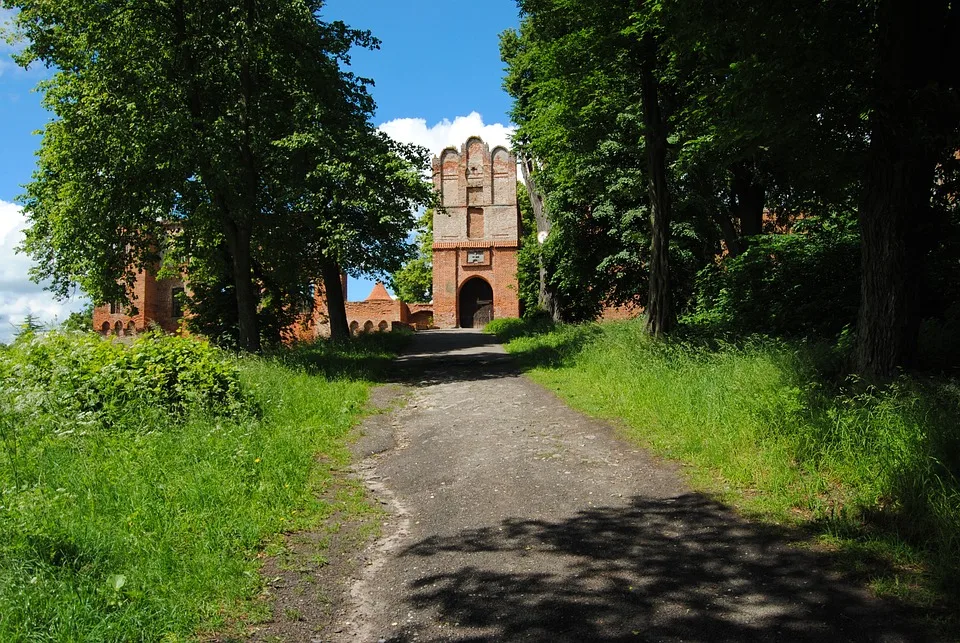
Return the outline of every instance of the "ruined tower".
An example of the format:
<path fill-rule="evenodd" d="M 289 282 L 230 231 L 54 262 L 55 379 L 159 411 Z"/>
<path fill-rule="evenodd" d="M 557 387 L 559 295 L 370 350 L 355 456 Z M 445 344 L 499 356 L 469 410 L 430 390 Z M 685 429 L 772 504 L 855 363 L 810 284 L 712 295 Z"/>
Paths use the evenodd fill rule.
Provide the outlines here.
<path fill-rule="evenodd" d="M 433 179 L 443 207 L 434 214 L 433 271 L 434 324 L 440 328 L 479 327 L 494 318 L 519 316 L 517 269 L 517 252 L 519 244 L 519 216 L 515 157 L 504 147 L 491 148 L 478 137 L 470 137 L 459 150 L 448 148 L 433 160 Z"/>

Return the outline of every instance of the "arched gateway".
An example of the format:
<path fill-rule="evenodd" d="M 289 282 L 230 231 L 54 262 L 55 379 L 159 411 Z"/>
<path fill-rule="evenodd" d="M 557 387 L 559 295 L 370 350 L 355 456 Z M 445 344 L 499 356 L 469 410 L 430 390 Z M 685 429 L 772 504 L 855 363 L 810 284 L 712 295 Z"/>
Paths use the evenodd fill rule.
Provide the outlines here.
<path fill-rule="evenodd" d="M 493 289 L 487 281 L 480 277 L 471 277 L 461 287 L 458 299 L 458 316 L 459 326 L 463 328 L 481 328 L 493 319 Z"/>
<path fill-rule="evenodd" d="M 433 276 L 433 316 L 435 325 L 441 328 L 480 327 L 495 317 L 519 317 L 519 307 L 517 273 L 517 252 L 519 244 L 519 210 L 517 200 L 516 158 L 503 147 L 490 148 L 479 137 L 472 137 L 459 149 L 449 148 L 433 159 L 434 185 L 440 194 L 443 208 L 434 215 Z"/>

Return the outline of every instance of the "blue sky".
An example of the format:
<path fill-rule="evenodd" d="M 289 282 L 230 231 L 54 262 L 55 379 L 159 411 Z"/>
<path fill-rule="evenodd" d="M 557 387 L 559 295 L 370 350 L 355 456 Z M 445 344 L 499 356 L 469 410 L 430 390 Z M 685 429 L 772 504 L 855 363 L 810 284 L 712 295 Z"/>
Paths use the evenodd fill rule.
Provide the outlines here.
<path fill-rule="evenodd" d="M 502 90 L 503 65 L 499 58 L 498 35 L 505 29 L 517 27 L 520 18 L 514 0 L 491 0 L 481 3 L 428 0 L 329 0 L 323 14 L 325 20 L 339 19 L 356 28 L 368 29 L 383 42 L 377 51 L 358 50 L 353 53 L 353 71 L 376 81 L 372 92 L 378 105 L 374 122 L 397 140 L 422 144 L 436 153 L 447 145 L 460 145 L 469 135 L 481 135 L 490 145 L 508 142 L 510 98 Z M 13 202 L 33 173 L 40 137 L 34 134 L 50 119 L 33 87 L 48 73 L 42 68 L 25 71 L 15 66 L 9 56 L 14 49 L 0 41 L 0 341 L 8 341 L 14 326 L 29 312 L 49 322 L 83 306 L 81 296 L 70 302 L 56 302 L 38 286 L 28 281 L 29 259 L 12 251 L 20 242 L 24 220 Z M 374 283 L 351 278 L 347 293 L 352 301 L 365 298 Z M 10 15 L 0 10 L 0 22 Z"/>

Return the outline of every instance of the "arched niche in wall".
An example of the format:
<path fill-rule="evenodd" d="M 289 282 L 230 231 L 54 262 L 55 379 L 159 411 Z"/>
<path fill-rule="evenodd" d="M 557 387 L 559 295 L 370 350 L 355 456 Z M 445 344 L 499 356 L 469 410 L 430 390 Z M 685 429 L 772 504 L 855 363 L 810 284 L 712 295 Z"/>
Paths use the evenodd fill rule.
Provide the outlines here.
<path fill-rule="evenodd" d="M 460 154 L 454 149 L 448 148 L 441 153 L 440 160 L 441 184 L 442 204 L 448 206 L 455 206 L 460 204 L 459 185 Z"/>
<path fill-rule="evenodd" d="M 498 147 L 493 150 L 492 156 L 493 172 L 493 199 L 495 204 L 512 204 L 516 199 L 516 163 L 514 158 L 505 147 Z"/>
<path fill-rule="evenodd" d="M 480 138 L 476 137 L 472 137 L 466 142 L 467 158 L 467 177 L 470 179 L 482 179 L 487 172 L 488 154 L 486 146 Z"/>

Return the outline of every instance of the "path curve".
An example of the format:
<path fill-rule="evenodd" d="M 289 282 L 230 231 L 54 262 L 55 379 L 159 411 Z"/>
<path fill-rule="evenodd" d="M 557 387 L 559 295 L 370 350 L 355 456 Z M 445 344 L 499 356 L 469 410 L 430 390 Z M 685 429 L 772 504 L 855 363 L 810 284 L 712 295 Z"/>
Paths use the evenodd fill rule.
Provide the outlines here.
<path fill-rule="evenodd" d="M 920 640 L 886 605 L 825 572 L 824 555 L 790 548 L 775 528 L 747 522 L 712 500 L 687 488 L 675 469 L 617 437 L 609 425 L 585 417 L 518 372 L 495 338 L 473 331 L 432 331 L 418 334 L 410 351 L 396 362 L 404 380 L 413 385 L 406 405 L 366 422 L 362 445 L 381 445 L 357 469 L 391 514 L 381 539 L 370 547 L 366 566 L 351 590 L 351 607 L 336 635 L 340 641 L 569 641 Z"/>

